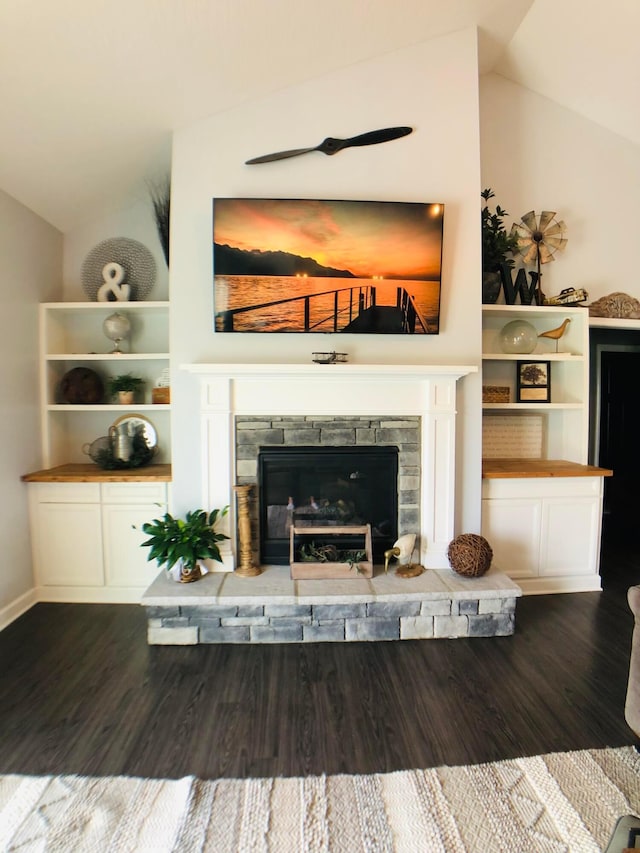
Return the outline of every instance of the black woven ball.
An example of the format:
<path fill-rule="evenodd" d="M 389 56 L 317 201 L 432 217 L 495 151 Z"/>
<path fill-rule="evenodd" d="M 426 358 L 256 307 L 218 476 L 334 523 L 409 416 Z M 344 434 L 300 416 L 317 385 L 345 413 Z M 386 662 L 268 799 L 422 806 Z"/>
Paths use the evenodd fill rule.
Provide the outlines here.
<path fill-rule="evenodd" d="M 490 568 L 493 556 L 492 548 L 484 537 L 474 534 L 461 534 L 451 541 L 448 547 L 448 557 L 452 569 L 459 574 L 468 577 L 478 577 L 484 575 Z"/>

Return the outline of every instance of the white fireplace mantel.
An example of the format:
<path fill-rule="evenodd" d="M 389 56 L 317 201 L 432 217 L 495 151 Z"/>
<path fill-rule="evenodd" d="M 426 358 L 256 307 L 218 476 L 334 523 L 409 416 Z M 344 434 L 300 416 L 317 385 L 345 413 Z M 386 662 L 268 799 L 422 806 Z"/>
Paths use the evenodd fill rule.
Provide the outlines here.
<path fill-rule="evenodd" d="M 181 369 L 193 373 L 238 376 L 255 374 L 260 375 L 279 375 L 283 374 L 296 375 L 317 374 L 322 371 L 344 375 L 390 375 L 401 376 L 450 375 L 458 377 L 479 371 L 477 365 L 447 365 L 414 363 L 410 364 L 348 363 L 350 362 L 328 364 L 295 362 L 291 363 L 235 363 L 209 362 L 207 363 L 193 363 L 182 365 Z"/>
<path fill-rule="evenodd" d="M 254 364 L 194 363 L 181 366 L 184 370 L 199 377 L 201 386 L 200 407 L 203 471 L 203 502 L 205 506 L 234 506 L 235 462 L 235 432 L 234 419 L 236 415 L 375 416 L 419 415 L 421 420 L 420 528 L 421 545 L 420 562 L 428 568 L 448 568 L 446 550 L 454 534 L 455 492 L 455 451 L 456 381 L 479 370 L 477 365 L 371 364 L 353 363 L 323 365 L 314 363 Z M 226 568 L 233 569 L 234 555 L 224 554 Z"/>

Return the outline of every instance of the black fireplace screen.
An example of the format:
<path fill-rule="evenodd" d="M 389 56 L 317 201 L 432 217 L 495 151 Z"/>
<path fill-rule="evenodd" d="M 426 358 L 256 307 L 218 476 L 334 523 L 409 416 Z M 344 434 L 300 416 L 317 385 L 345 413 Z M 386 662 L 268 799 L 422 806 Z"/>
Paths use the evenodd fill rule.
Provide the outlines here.
<path fill-rule="evenodd" d="M 287 564 L 289 560 L 289 541 L 291 524 L 302 526 L 342 526 L 371 524 L 374 561 L 383 562 L 383 553 L 397 540 L 398 496 L 398 448 L 389 446 L 343 447 L 260 447 L 258 458 L 260 534 L 260 559 L 263 564 Z"/>

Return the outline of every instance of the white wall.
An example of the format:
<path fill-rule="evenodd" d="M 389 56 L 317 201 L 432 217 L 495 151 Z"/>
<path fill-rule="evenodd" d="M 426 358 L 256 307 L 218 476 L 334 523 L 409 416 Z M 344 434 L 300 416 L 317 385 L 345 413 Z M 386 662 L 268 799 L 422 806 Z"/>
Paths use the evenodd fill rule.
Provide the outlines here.
<path fill-rule="evenodd" d="M 197 381 L 179 369 L 180 364 L 192 362 L 310 361 L 312 350 L 345 350 L 353 362 L 479 363 L 480 347 L 479 131 L 476 32 L 472 29 L 385 55 L 261 99 L 176 132 L 173 145 L 171 283 L 172 425 L 175 507 L 179 511 L 199 505 L 201 492 Z M 444 202 L 445 232 L 440 335 L 414 338 L 349 336 L 213 334 L 211 199 L 215 196 L 338 198 Z M 457 528 L 472 531 L 480 529 L 480 379 L 471 375 L 459 385 L 458 498 Z M 318 143 L 326 136 L 349 136 L 374 128 L 409 124 L 415 129 L 411 136 L 384 145 L 348 150 L 330 158 L 318 153 L 260 166 L 244 166 L 244 160 L 261 153 Z"/>
<path fill-rule="evenodd" d="M 567 109 L 495 74 L 487 74 L 480 79 L 480 125 L 482 186 L 494 188 L 498 202 L 509 212 L 508 225 L 530 210 L 554 210 L 568 225 L 568 246 L 555 262 L 542 266 L 543 289 L 548 296 L 570 286 L 587 288 L 591 302 L 613 291 L 624 291 L 640 299 L 640 285 L 635 254 L 638 238 L 638 202 L 640 198 L 640 149 L 634 144 Z"/>
<path fill-rule="evenodd" d="M 0 541 L 2 545 L 2 568 L 0 572 L 0 629 L 33 603 L 29 593 L 33 586 L 27 500 L 27 486 L 20 481 L 21 475 L 40 468 L 39 412 L 38 407 L 38 302 L 61 299 L 62 234 L 5 193 L 0 190 L 0 257 L 2 261 L 2 327 L 0 335 L 0 381 L 3 417 L 0 421 L 0 493 L 2 508 L 0 516 Z"/>

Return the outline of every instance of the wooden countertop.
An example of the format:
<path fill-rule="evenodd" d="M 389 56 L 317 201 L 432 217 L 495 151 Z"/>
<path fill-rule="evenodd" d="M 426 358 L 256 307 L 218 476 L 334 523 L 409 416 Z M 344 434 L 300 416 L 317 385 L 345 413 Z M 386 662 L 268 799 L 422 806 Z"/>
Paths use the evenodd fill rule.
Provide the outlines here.
<path fill-rule="evenodd" d="M 593 476 L 609 477 L 613 475 L 613 471 L 605 468 L 560 460 L 532 459 L 498 459 L 484 459 L 482 465 L 482 476 L 487 479 L 512 478 L 586 477 Z"/>
<path fill-rule="evenodd" d="M 170 464 L 155 464 L 134 469 L 108 470 L 103 469 L 92 463 L 75 463 L 63 465 L 26 474 L 20 478 L 25 482 L 38 482 L 42 483 L 63 482 L 171 482 L 172 477 Z"/>

